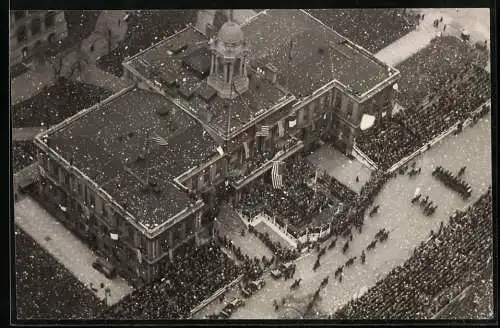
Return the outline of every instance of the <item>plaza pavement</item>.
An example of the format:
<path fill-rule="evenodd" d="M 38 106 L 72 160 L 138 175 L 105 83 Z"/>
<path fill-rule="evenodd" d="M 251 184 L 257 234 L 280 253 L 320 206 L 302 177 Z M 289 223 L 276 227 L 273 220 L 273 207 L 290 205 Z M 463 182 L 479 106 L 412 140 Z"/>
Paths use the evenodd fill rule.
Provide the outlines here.
<path fill-rule="evenodd" d="M 272 253 L 262 242 L 258 237 L 248 231 L 246 226 L 235 211 L 227 204 L 223 204 L 216 221 L 215 222 L 215 227 L 221 236 L 225 235 L 232 240 L 235 245 L 241 249 L 242 253 L 247 255 L 251 258 L 256 257 L 260 259 L 264 256 L 268 259 L 272 258 Z M 241 237 L 241 230 L 245 228 L 245 235 Z"/>
<path fill-rule="evenodd" d="M 132 292 L 133 288 L 121 277 L 117 277 L 112 280 L 107 279 L 104 275 L 94 269 L 91 264 L 96 260 L 96 255 L 82 242 L 30 197 L 26 196 L 17 202 L 14 210 L 15 222 L 21 229 L 32 237 L 35 241 L 68 269 L 68 270 L 101 300 L 105 300 L 104 289 L 99 287 L 102 282 L 111 289 L 111 294 L 107 300 L 109 305 L 115 304 L 126 295 Z M 97 293 L 90 288 L 90 282 L 97 289 Z"/>
<path fill-rule="evenodd" d="M 267 285 L 246 301 L 246 305 L 240 308 L 232 315 L 232 319 L 274 319 L 279 317 L 279 312 L 275 312 L 272 303 L 274 299 L 278 300 L 291 294 L 300 299 L 306 297 L 317 288 L 324 277 L 330 275 L 330 282 L 322 291 L 318 307 L 323 314 L 333 313 L 352 299 L 360 295 L 395 267 L 404 263 L 419 244 L 428 238 L 431 229 L 437 231 L 441 221 L 446 222 L 455 209 L 463 209 L 474 202 L 492 183 L 491 160 L 491 116 L 487 115 L 475 125 L 464 129 L 458 136 L 451 135 L 415 159 L 416 167 L 422 167 L 422 172 L 419 176 L 412 178 L 400 175 L 388 182 L 374 200 L 374 204 L 380 204 L 379 213 L 371 218 L 366 216 L 362 234 L 355 233 L 346 256 L 342 254 L 341 249 L 344 241 L 339 237 L 336 248 L 327 251 L 321 260 L 321 266 L 314 272 L 312 268 L 316 259 L 316 254 L 309 255 L 298 260 L 295 278 L 302 278 L 301 287 L 293 293 L 289 288 L 293 281 L 274 280 L 267 275 L 263 277 Z M 464 180 L 471 185 L 473 190 L 472 197 L 466 201 L 435 179 L 431 174 L 435 165 L 441 165 L 455 172 L 462 166 L 468 166 L 464 175 Z M 373 239 L 374 234 L 382 228 L 390 230 L 389 239 L 383 244 L 377 245 L 375 249 L 367 253 L 366 263 L 362 266 L 358 259 L 353 266 L 345 270 L 342 284 L 333 278 L 333 271 L 352 256 L 359 256 L 361 252 Z M 417 187 L 423 195 L 428 195 L 438 206 L 435 214 L 431 217 L 424 216 L 419 206 L 411 204 L 410 200 Z M 223 303 L 213 302 L 194 316 L 201 319 L 207 314 L 218 312 L 224 307 Z M 240 296 L 235 288 L 228 295 L 228 299 L 233 296 Z"/>
<path fill-rule="evenodd" d="M 369 180 L 371 173 L 370 169 L 357 160 L 352 160 L 348 158 L 332 146 L 327 144 L 325 144 L 312 154 L 308 156 L 308 160 L 317 167 L 322 170 L 326 170 L 329 175 L 334 177 L 338 180 L 357 193 L 359 193 L 363 185 Z M 356 182 L 356 176 L 359 176 L 359 182 Z"/>

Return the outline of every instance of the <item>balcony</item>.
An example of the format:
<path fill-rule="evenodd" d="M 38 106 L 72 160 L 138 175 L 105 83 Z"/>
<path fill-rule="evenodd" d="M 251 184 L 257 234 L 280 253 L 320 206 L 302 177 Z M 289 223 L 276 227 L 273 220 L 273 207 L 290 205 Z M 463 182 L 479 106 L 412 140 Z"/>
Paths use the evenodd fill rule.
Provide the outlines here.
<path fill-rule="evenodd" d="M 252 181 L 259 177 L 270 169 L 275 161 L 282 161 L 301 150 L 304 146 L 303 142 L 293 137 L 290 137 L 277 144 L 276 151 L 262 154 L 258 154 L 251 158 L 251 162 L 246 163 L 246 169 L 231 181 L 231 186 L 237 190 L 242 188 Z M 281 150 L 283 152 L 277 157 L 276 157 Z"/>

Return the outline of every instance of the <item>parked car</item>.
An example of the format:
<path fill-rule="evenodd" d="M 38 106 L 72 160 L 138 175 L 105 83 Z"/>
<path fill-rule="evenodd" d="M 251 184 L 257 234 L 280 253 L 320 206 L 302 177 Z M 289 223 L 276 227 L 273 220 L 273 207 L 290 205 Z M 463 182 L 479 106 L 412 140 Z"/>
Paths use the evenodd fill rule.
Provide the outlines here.
<path fill-rule="evenodd" d="M 249 288 L 253 291 L 260 290 L 265 285 L 265 281 L 261 279 L 259 279 L 257 280 L 251 281 L 249 284 Z"/>
<path fill-rule="evenodd" d="M 244 301 L 236 297 L 231 300 L 231 302 L 227 305 L 231 305 L 233 310 L 234 310 L 244 305 Z"/>
<path fill-rule="evenodd" d="M 114 279 L 116 276 L 116 270 L 115 268 L 112 264 L 105 260 L 101 258 L 97 258 L 95 262 L 92 265 L 93 268 L 100 272 L 104 274 L 106 278 L 110 279 Z"/>
<path fill-rule="evenodd" d="M 274 279 L 278 279 L 281 278 L 282 274 L 281 270 L 278 268 L 279 269 L 275 269 L 271 271 L 271 275 Z"/>

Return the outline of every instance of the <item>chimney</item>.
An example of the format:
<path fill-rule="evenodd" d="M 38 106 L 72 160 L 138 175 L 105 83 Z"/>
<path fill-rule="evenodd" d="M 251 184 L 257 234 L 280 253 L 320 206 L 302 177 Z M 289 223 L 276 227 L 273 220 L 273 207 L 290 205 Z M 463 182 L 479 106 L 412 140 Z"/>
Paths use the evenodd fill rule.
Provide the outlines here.
<path fill-rule="evenodd" d="M 264 70 L 265 75 L 266 79 L 270 81 L 272 83 L 276 83 L 277 78 L 277 74 L 278 70 L 273 64 L 269 63 L 265 65 Z"/>

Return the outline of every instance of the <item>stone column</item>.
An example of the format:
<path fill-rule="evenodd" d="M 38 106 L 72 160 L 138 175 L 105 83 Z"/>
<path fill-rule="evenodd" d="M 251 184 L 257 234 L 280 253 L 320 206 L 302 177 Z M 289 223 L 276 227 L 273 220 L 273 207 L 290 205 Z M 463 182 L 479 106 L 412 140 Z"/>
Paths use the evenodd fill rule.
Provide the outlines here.
<path fill-rule="evenodd" d="M 210 74 L 212 74 L 216 73 L 215 70 L 215 55 L 213 55 L 212 54 L 211 59 Z"/>
<path fill-rule="evenodd" d="M 199 238 L 199 231 L 201 227 L 201 219 L 202 213 L 201 211 L 197 213 L 195 219 L 195 242 L 197 246 L 199 246 L 201 242 Z"/>

